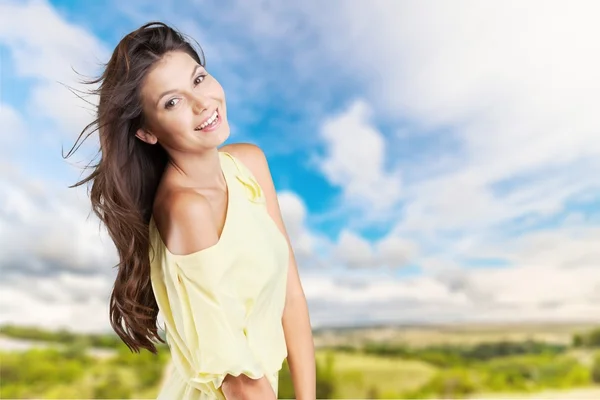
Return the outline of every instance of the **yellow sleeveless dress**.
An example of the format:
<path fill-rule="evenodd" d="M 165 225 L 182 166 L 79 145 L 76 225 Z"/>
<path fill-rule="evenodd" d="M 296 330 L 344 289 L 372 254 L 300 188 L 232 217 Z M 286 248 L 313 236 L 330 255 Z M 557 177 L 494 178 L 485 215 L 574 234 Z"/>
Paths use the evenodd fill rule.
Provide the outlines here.
<path fill-rule="evenodd" d="M 263 191 L 247 167 L 229 153 L 219 152 L 222 170 L 228 186 L 229 196 L 225 222 L 220 239 L 215 245 L 191 254 L 175 255 L 168 250 L 152 217 L 149 226 L 150 239 L 151 283 L 161 313 L 165 322 L 165 335 L 171 356 L 171 370 L 161 386 L 157 400 L 184 400 L 225 399 L 220 386 L 227 373 L 236 376 L 243 374 L 255 379 L 266 375 L 276 394 L 278 393 L 278 375 L 287 352 L 282 323 L 289 256 L 289 247 L 286 239 L 268 213 Z"/>

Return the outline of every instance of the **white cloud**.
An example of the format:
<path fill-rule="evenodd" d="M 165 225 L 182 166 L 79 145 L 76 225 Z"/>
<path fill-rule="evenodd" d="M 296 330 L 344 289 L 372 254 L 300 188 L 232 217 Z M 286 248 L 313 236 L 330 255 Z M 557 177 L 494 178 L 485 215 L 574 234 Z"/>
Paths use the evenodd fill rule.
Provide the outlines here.
<path fill-rule="evenodd" d="M 8 323 L 42 327 L 53 330 L 62 327 L 78 332 L 107 332 L 111 330 L 108 311 L 111 282 L 103 277 L 88 276 L 84 277 L 67 274 L 57 276 L 21 276 L 8 282 L 0 282 L 0 324 Z M 33 290 L 32 282 L 34 282 L 35 290 Z"/>
<path fill-rule="evenodd" d="M 483 233 L 490 229 L 497 229 L 502 224 L 520 217 L 544 218 L 561 212 L 566 202 L 594 192 L 600 193 L 600 185 L 587 165 L 568 169 L 556 170 L 545 176 L 527 180 L 523 183 L 516 184 L 511 190 L 501 194 L 480 176 L 476 168 L 469 168 L 450 173 L 414 184 L 407 188 L 407 199 L 404 212 L 405 217 L 396 228 L 398 232 L 409 232 L 427 234 L 437 231 L 464 230 Z"/>
<path fill-rule="evenodd" d="M 402 266 L 411 262 L 415 259 L 418 254 L 418 245 L 412 241 L 399 237 L 388 235 L 376 243 L 376 252 L 378 255 L 378 261 L 383 265 L 390 267 Z"/>
<path fill-rule="evenodd" d="M 322 56 L 339 60 L 336 75 L 361 77 L 356 82 L 369 91 L 368 101 L 377 117 L 408 123 L 397 138 L 404 143 L 420 139 L 429 145 L 414 148 L 426 153 L 435 150 L 439 160 L 426 164 L 399 159 L 400 165 L 418 179 L 403 181 L 401 195 L 403 218 L 390 235 L 415 239 L 424 249 L 415 261 L 427 268 L 427 276 L 454 276 L 447 283 L 471 298 L 473 308 L 456 309 L 445 305 L 439 307 L 450 315 L 479 318 L 546 318 L 550 319 L 589 318 L 600 314 L 590 299 L 599 284 L 598 255 L 594 247 L 598 235 L 572 235 L 560 227 L 533 235 L 518 244 L 507 240 L 512 230 L 528 229 L 538 221 L 562 213 L 569 201 L 598 196 L 600 188 L 596 177 L 600 174 L 600 115 L 594 110 L 600 82 L 600 48 L 595 38 L 600 36 L 600 28 L 592 17 L 599 4 L 582 2 L 567 10 L 559 2 L 497 3 L 455 2 L 451 4 L 378 2 L 362 8 L 353 3 L 336 2 L 336 18 L 325 12 L 314 14 L 313 23 L 318 26 Z M 500 269 L 467 270 L 460 265 L 461 257 L 475 257 L 482 254 L 507 260 L 514 266 Z M 349 148 L 329 140 L 328 146 L 338 159 L 351 159 L 355 168 L 370 168 Z M 355 237 L 351 242 L 357 261 L 373 257 L 374 249 Z M 400 150 L 388 147 L 392 140 L 386 137 L 373 148 L 385 148 L 388 158 Z M 552 304 L 553 282 L 570 285 Z M 514 306 L 522 305 L 522 312 L 504 308 L 514 289 Z M 454 146 L 437 148 L 437 142 L 446 143 L 442 135 L 451 135 Z M 548 283 L 532 289 L 531 284 L 547 277 Z M 366 130 L 376 131 L 370 120 Z M 425 303 L 415 309 L 426 312 Z M 351 132 L 346 125 L 338 132 Z"/>
<path fill-rule="evenodd" d="M 352 268 L 371 268 L 384 267 L 395 268 L 404 266 L 414 260 L 418 253 L 418 245 L 411 241 L 397 236 L 389 235 L 373 243 L 361 236 L 345 228 L 339 235 L 337 244 L 332 251 L 335 259 L 343 265 Z"/>
<path fill-rule="evenodd" d="M 105 230 L 100 228 L 98 219 L 90 212 L 89 201 L 82 189 L 69 189 L 58 181 L 52 182 L 38 180 L 23 175 L 13 164 L 10 170 L 0 176 L 0 242 L 4 244 L 0 252 L 0 268 L 3 279 L 0 285 L 0 323 L 15 323 L 39 326 L 52 329 L 63 327 L 78 331 L 106 331 L 110 329 L 108 317 L 109 296 L 116 273 L 114 266 L 118 261 L 118 256 Z"/>
<path fill-rule="evenodd" d="M 338 280 L 336 276 L 327 277 L 316 275 L 307 275 L 304 284 L 307 297 L 314 301 L 341 302 L 349 306 L 358 303 L 366 303 L 373 304 L 390 301 L 421 301 L 425 302 L 432 301 L 451 301 L 459 304 L 465 301 L 464 295 L 451 293 L 444 284 L 428 277 L 420 277 L 408 279 L 396 279 L 389 276 L 375 277 L 363 274 L 351 275 L 357 283 L 355 287 L 347 277 L 347 283 Z M 402 310 L 397 310 L 395 317 L 401 317 Z"/>
<path fill-rule="evenodd" d="M 591 267 L 582 267 L 575 271 L 547 265 L 525 266 L 502 269 L 480 270 L 470 273 L 466 280 L 467 288 L 472 287 L 478 291 L 486 294 L 495 305 L 511 305 L 519 307 L 544 307 L 550 305 L 554 308 L 570 307 L 582 305 L 593 306 L 590 296 L 594 293 L 600 283 L 600 276 L 597 266 Z M 596 317 L 598 314 L 587 316 L 591 318 Z M 600 309 L 596 304 L 596 308 Z"/>
<path fill-rule="evenodd" d="M 278 193 L 278 198 L 283 218 L 295 255 L 301 274 L 306 269 L 320 268 L 324 267 L 324 260 L 323 256 L 328 252 L 332 245 L 326 236 L 320 234 L 310 229 L 307 224 L 307 211 L 305 203 L 299 195 L 290 191 L 282 191 Z"/>
<path fill-rule="evenodd" d="M 458 125 L 473 118 L 496 116 L 499 122 L 511 124 L 519 120 L 527 124 L 522 127 L 532 135 L 529 124 L 551 127 L 558 118 L 577 131 L 594 126 L 593 99 L 600 82 L 596 72 L 600 67 L 597 38 L 600 29 L 594 20 L 600 5 L 593 1 L 579 2 L 566 10 L 560 1 L 532 1 L 525 3 L 513 1 L 490 4 L 473 1 L 461 1 L 445 4 L 428 1 L 409 3 L 380 1 L 363 8 L 352 3 L 339 2 L 335 21 L 322 13 L 314 16 L 323 30 L 323 46 L 340 56 L 349 49 L 353 50 L 352 60 L 343 65 L 369 74 L 373 98 L 378 107 L 413 118 L 428 126 Z M 574 116 L 586 116 L 583 120 L 573 120 Z M 329 38 L 339 46 L 331 48 Z M 487 137 L 487 132 L 479 132 L 480 137 Z M 544 136 L 544 130 L 534 134 Z"/>
<path fill-rule="evenodd" d="M 279 202 L 286 229 L 296 252 L 308 254 L 314 251 L 314 239 L 306 226 L 306 218 L 307 212 L 306 207 L 302 199 L 295 193 L 288 191 L 278 192 L 278 202 Z"/>
<path fill-rule="evenodd" d="M 344 61 L 340 66 L 368 79 L 364 87 L 370 91 L 369 100 L 380 115 L 407 120 L 417 129 L 452 129 L 438 135 L 455 135 L 459 145 L 460 156 L 459 167 L 432 177 L 427 182 L 405 183 L 405 191 L 415 194 L 414 203 L 418 218 L 428 203 L 437 202 L 445 209 L 423 211 L 432 220 L 458 219 L 463 222 L 496 215 L 495 197 L 488 186 L 498 181 L 541 172 L 552 174 L 558 169 L 584 179 L 588 183 L 600 170 L 597 160 L 600 153 L 600 116 L 594 107 L 600 83 L 600 48 L 595 38 L 600 35 L 600 28 L 592 16 L 600 6 L 597 2 L 581 2 L 566 11 L 561 2 L 506 2 L 488 4 L 466 1 L 434 6 L 429 2 L 407 3 L 382 1 L 363 7 L 341 2 L 334 21 L 320 13 L 314 18 L 321 30 L 323 52 Z M 430 167 L 411 164 L 404 167 L 416 170 Z M 413 193 L 425 185 L 431 190 L 417 194 Z M 353 55 L 349 60 L 345 55 L 350 48 Z M 535 193 L 541 199 L 546 193 Z"/>
<path fill-rule="evenodd" d="M 0 200 L 0 241 L 9 245 L 2 247 L 0 257 L 2 268 L 5 272 L 9 269 L 15 273 L 27 273 L 27 269 L 35 273 L 51 273 L 63 269 L 86 274 L 100 273 L 109 274 L 112 266 L 118 262 L 116 251 L 104 228 L 100 228 L 99 221 L 91 212 L 91 208 L 83 188 L 70 189 L 58 182 L 44 182 L 23 176 L 16 167 L 11 173 L 0 180 L 0 191 L 3 195 Z"/>
<path fill-rule="evenodd" d="M 331 117 L 322 123 L 321 130 L 321 135 L 327 146 L 327 154 L 320 160 L 319 165 L 325 176 L 333 185 L 339 186 L 344 190 L 345 202 L 364 208 L 375 208 L 379 211 L 387 209 L 398 201 L 401 193 L 400 174 L 388 172 L 385 167 L 385 140 L 382 134 L 370 125 L 371 111 L 368 105 L 361 101 L 356 101 L 342 113 Z"/>
<path fill-rule="evenodd" d="M 560 2 L 497 3 L 492 5 L 466 1 L 443 5 L 428 2 L 408 3 L 379 1 L 364 7 L 351 3 L 335 3 L 335 19 L 327 12 L 315 13 L 311 23 L 318 29 L 320 53 L 328 61 L 337 60 L 336 76 L 361 78 L 353 82 L 368 91 L 366 98 L 373 111 L 373 117 L 406 124 L 397 140 L 413 146 L 412 140 L 427 144 L 414 147 L 417 152 L 436 154 L 438 161 L 429 157 L 427 163 L 394 157 L 401 149 L 391 147 L 392 137 L 381 139 L 374 148 L 386 148 L 385 156 L 395 159 L 413 179 L 403 179 L 401 212 L 391 214 L 404 216 L 393 231 L 394 235 L 418 240 L 424 248 L 444 246 L 450 254 L 473 246 L 467 243 L 485 245 L 489 238 L 499 239 L 516 222 L 521 229 L 563 211 L 569 201 L 599 195 L 600 186 L 596 177 L 600 174 L 600 115 L 594 109 L 600 82 L 600 48 L 595 38 L 600 36 L 600 28 L 592 16 L 599 6 L 596 2 L 581 2 L 566 11 Z M 327 143 L 338 160 L 357 160 L 353 167 L 369 170 L 364 161 L 356 156 L 353 148 L 338 146 L 336 141 Z M 304 11 L 310 15 L 316 4 L 305 5 Z M 366 130 L 377 131 L 369 120 Z M 388 172 L 384 168 L 379 176 L 385 177 Z M 338 132 L 353 132 L 344 127 Z"/>
<path fill-rule="evenodd" d="M 55 121 L 64 131 L 67 138 L 75 137 L 93 118 L 90 112 L 91 106 L 79 99 L 66 88 L 62 84 L 81 90 L 91 89 L 79 84 L 79 79 L 97 76 L 99 64 L 108 61 L 108 51 L 98 39 L 81 27 L 68 23 L 44 0 L 24 2 L 6 1 L 0 3 L 0 43 L 7 47 L 16 71 L 19 76 L 33 79 L 33 85 L 28 112 L 37 117 L 48 117 Z M 94 104 L 97 98 L 89 97 L 86 99 Z M 84 76 L 78 76 L 73 69 Z"/>
<path fill-rule="evenodd" d="M 326 277 L 321 275 L 305 276 L 303 280 L 304 289 L 308 299 L 313 326 L 342 325 L 351 325 L 359 323 L 393 323 L 470 322 L 503 321 L 507 322 L 560 321 L 597 321 L 600 310 L 597 293 L 600 286 L 600 276 L 597 272 L 597 267 L 583 268 L 577 273 L 565 269 L 550 267 L 523 266 L 497 269 L 457 270 L 457 274 L 436 277 L 427 275 L 399 279 L 389 276 L 375 276 L 362 274 L 350 275 L 346 272 L 342 281 L 335 277 Z"/>
<path fill-rule="evenodd" d="M 374 257 L 373 250 L 369 241 L 351 232 L 345 230 L 341 232 L 335 252 L 335 256 L 345 265 L 353 268 L 358 267 L 376 267 L 373 265 Z"/>
<path fill-rule="evenodd" d="M 580 269 L 595 268 L 600 272 L 600 227 L 589 227 L 583 224 L 557 228 L 550 228 L 530 232 L 513 237 L 499 239 L 494 243 L 479 243 L 473 242 L 471 246 L 464 248 L 461 255 L 470 255 L 474 257 L 493 258 L 503 258 L 514 265 L 522 266 L 558 268 L 576 276 L 580 273 Z"/>
<path fill-rule="evenodd" d="M 0 134 L 0 143 L 2 146 L 2 151 L 4 152 L 23 141 L 22 132 L 24 132 L 24 123 L 22 117 L 19 112 L 9 105 L 0 103 L 0 127 L 2 127 Z"/>

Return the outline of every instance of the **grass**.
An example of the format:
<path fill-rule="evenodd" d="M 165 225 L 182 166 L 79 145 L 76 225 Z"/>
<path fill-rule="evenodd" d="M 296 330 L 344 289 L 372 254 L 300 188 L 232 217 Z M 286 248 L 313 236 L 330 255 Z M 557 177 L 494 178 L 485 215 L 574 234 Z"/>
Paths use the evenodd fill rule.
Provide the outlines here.
<path fill-rule="evenodd" d="M 420 361 L 402 360 L 368 355 L 357 353 L 349 353 L 327 350 L 317 351 L 317 360 L 325 366 L 328 355 L 334 355 L 333 374 L 336 384 L 335 398 L 365 398 L 384 397 L 397 398 L 399 393 L 417 388 L 427 382 L 435 373 L 437 369 L 429 364 Z"/>

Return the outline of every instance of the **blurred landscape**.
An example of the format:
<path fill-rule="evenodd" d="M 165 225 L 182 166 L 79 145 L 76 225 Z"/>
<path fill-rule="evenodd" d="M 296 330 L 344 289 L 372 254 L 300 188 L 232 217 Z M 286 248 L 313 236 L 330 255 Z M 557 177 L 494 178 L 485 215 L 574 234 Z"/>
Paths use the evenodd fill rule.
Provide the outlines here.
<path fill-rule="evenodd" d="M 316 329 L 314 334 L 317 351 L 318 399 L 474 398 L 524 398 L 585 399 L 600 398 L 600 324 L 579 324 L 532 324 L 428 325 L 423 326 Z M 113 334 L 75 334 L 65 330 L 52 331 L 5 324 L 0 331 L 0 398 L 88 399 L 155 399 L 170 360 L 168 348 L 162 344 L 156 356 L 146 351 L 133 353 Z M 279 399 L 294 398 L 293 386 L 286 361 L 280 374 Z"/>

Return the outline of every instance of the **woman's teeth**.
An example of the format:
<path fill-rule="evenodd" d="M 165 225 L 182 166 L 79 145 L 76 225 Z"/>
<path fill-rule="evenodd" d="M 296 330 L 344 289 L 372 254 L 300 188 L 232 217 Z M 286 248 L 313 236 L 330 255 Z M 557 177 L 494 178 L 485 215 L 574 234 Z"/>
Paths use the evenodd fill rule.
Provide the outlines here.
<path fill-rule="evenodd" d="M 214 125 L 214 124 L 217 120 L 218 114 L 216 110 L 211 117 L 206 121 L 198 127 L 197 126 L 196 130 L 201 130 L 205 128 L 210 125 Z"/>

